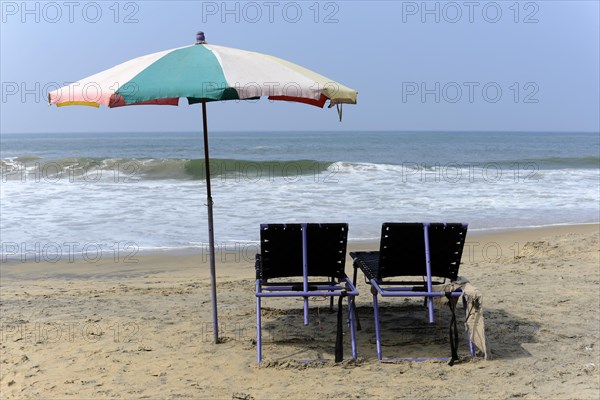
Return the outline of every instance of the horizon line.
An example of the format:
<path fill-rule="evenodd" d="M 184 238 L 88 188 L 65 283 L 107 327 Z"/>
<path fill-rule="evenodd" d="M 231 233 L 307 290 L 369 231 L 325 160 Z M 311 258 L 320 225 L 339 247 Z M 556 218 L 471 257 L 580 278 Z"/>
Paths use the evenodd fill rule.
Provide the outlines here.
<path fill-rule="evenodd" d="M 589 134 L 593 133 L 600 134 L 600 130 L 568 130 L 551 130 L 472 130 L 399 130 L 389 129 L 367 130 L 362 129 L 356 130 L 301 130 L 297 129 L 289 130 L 257 130 L 211 130 L 209 133 L 356 133 L 360 132 L 377 133 L 500 133 L 504 134 L 525 133 L 546 133 L 551 134 L 556 133 L 579 134 Z M 71 134 L 75 133 L 82 134 L 97 134 L 128 133 L 139 134 L 146 133 L 150 134 L 159 133 L 195 133 L 202 134 L 201 130 L 176 130 L 172 131 L 156 130 L 141 130 L 139 131 L 32 131 L 12 132 L 0 131 L 0 135 L 9 134 L 9 135 L 32 134 Z"/>

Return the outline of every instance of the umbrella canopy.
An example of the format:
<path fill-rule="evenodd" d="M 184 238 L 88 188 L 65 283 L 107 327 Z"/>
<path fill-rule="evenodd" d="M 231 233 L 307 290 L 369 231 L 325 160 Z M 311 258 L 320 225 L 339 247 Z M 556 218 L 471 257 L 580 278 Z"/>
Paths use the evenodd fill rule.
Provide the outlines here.
<path fill-rule="evenodd" d="M 329 100 L 329 107 L 336 105 L 341 120 L 341 104 L 356 104 L 357 92 L 341 84 L 305 68 L 282 59 L 260 53 L 206 44 L 203 32 L 198 32 L 196 45 L 167 50 L 136 58 L 56 90 L 48 93 L 49 104 L 60 106 L 75 105 L 118 107 L 133 105 L 178 105 L 180 98 L 186 97 L 189 104 L 201 103 L 203 116 L 204 156 L 206 175 L 207 204 L 212 311 L 214 342 L 219 343 L 218 326 L 213 223 L 213 204 L 211 192 L 206 102 L 221 100 L 254 99 L 265 96 L 272 100 L 294 101 L 321 107 Z"/>
<path fill-rule="evenodd" d="M 259 53 L 207 44 L 198 44 L 155 53 L 136 58 L 49 93 L 49 103 L 59 106 L 78 105 L 117 107 L 121 106 L 145 104 L 178 105 L 180 98 L 185 97 L 190 104 L 206 101 L 250 99 L 266 96 L 270 99 L 300 102 L 322 107 L 328 99 L 331 105 L 356 102 L 357 92 L 343 85 L 300 66 L 279 58 Z"/>

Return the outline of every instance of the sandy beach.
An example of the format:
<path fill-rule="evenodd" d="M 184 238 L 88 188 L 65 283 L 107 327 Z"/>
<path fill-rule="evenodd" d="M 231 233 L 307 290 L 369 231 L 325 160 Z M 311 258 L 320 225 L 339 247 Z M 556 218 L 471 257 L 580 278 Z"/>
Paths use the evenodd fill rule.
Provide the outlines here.
<path fill-rule="evenodd" d="M 334 364 L 335 316 L 324 299 L 312 299 L 309 327 L 302 326 L 301 301 L 274 299 L 264 302 L 264 362 L 260 367 L 256 361 L 253 245 L 217 254 L 218 299 L 222 344 L 212 344 L 211 315 L 207 257 L 195 254 L 160 254 L 107 257 L 100 260 L 62 259 L 57 262 L 4 262 L 0 271 L 0 395 L 1 399 L 174 398 L 208 399 L 345 398 L 430 398 L 497 399 L 502 398 L 597 399 L 600 394 L 600 302 L 599 225 L 591 224 L 468 235 L 461 271 L 484 295 L 486 332 L 494 359 L 471 358 L 463 335 L 459 350 L 461 362 L 452 367 L 439 361 L 383 363 L 376 360 L 370 291 L 359 276 L 357 306 L 363 329 L 357 333 L 359 361 L 350 360 L 349 334 L 345 338 L 345 362 Z M 394 300 L 382 301 L 382 327 L 385 356 L 449 356 L 446 309 L 435 310 L 439 321 L 428 327 L 422 300 Z M 377 249 L 377 244 L 359 244 L 351 249 Z M 297 362 L 317 358 L 330 359 L 325 362 Z M 351 276 L 352 264 L 348 257 L 345 270 Z M 464 319 L 459 307 L 459 328 Z"/>

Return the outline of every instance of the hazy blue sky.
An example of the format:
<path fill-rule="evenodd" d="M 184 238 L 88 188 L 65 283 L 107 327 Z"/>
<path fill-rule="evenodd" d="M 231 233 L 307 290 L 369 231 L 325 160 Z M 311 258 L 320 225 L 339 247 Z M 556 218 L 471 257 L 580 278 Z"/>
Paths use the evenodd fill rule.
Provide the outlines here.
<path fill-rule="evenodd" d="M 158 131 L 191 131 L 201 129 L 200 106 L 165 107 L 147 106 L 116 109 L 81 107 L 47 107 L 46 89 L 69 83 L 141 55 L 194 43 L 196 30 L 205 30 L 208 42 L 271 54 L 293 61 L 358 90 L 358 105 L 344 107 L 344 122 L 339 124 L 335 111 L 298 104 L 272 103 L 264 99 L 257 103 L 219 102 L 208 104 L 210 130 L 404 130 L 559 131 L 600 131 L 599 36 L 599 3 L 595 1 L 460 1 L 456 2 L 416 1 L 302 1 L 290 2 L 152 1 L 40 2 L 2 1 L 1 48 L 1 132 Z"/>

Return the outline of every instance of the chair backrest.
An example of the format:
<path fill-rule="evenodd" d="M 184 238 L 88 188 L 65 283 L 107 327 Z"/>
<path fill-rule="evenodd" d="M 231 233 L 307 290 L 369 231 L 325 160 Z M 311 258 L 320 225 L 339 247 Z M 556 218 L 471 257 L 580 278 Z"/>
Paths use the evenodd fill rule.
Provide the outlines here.
<path fill-rule="evenodd" d="M 303 277 L 303 259 L 302 228 L 306 226 L 308 272 L 308 276 L 318 276 L 342 278 L 345 274 L 345 265 L 348 227 L 346 223 L 326 224 L 309 223 L 311 224 L 262 224 L 260 228 L 261 246 L 261 268 L 259 272 L 259 278 L 264 279 L 283 277 Z"/>
<path fill-rule="evenodd" d="M 396 276 L 426 276 L 425 236 L 424 231 L 426 225 L 428 231 L 431 271 L 432 276 L 455 280 L 457 276 L 467 231 L 467 224 L 453 223 L 432 223 L 428 224 L 418 223 L 383 223 L 382 228 L 378 279 Z"/>

